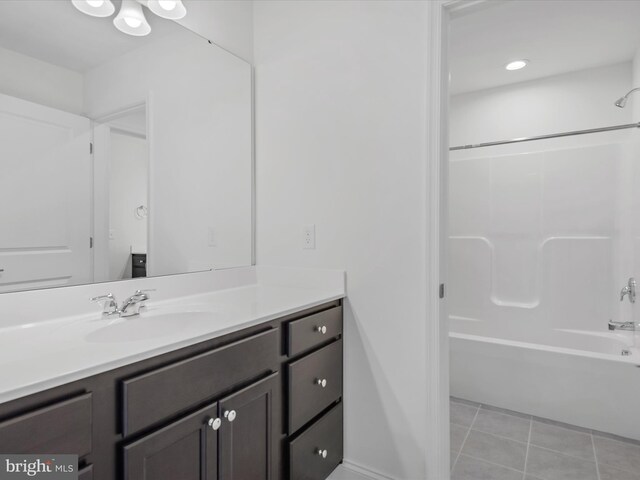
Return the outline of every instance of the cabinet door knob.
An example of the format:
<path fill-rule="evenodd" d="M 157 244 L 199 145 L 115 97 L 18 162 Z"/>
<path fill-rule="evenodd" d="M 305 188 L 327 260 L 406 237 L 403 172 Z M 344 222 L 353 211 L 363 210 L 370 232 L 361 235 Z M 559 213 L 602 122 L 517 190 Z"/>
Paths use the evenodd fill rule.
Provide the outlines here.
<path fill-rule="evenodd" d="M 229 410 L 231 411 L 226 411 L 224 412 L 224 416 L 229 422 L 233 422 L 235 420 L 236 416 L 236 411 L 234 410 Z"/>
<path fill-rule="evenodd" d="M 221 419 L 219 418 L 210 418 L 208 422 L 209 427 L 210 427 L 215 431 L 217 431 L 220 427 L 222 423 Z"/>
<path fill-rule="evenodd" d="M 327 327 L 323 325 L 324 326 L 320 326 L 316 327 L 315 331 L 324 335 L 327 331 Z"/>
<path fill-rule="evenodd" d="M 318 378 L 319 379 L 316 379 L 315 383 L 323 388 L 325 388 L 327 384 L 327 380 L 326 379 L 322 379 Z"/>
<path fill-rule="evenodd" d="M 328 452 L 326 449 L 322 449 L 318 448 L 316 451 L 317 455 L 325 459 L 327 458 Z"/>

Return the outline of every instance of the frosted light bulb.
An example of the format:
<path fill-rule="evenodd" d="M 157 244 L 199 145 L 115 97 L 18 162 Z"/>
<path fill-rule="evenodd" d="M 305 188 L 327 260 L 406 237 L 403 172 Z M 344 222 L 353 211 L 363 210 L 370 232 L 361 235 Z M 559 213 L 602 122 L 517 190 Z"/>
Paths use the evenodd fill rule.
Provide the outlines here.
<path fill-rule="evenodd" d="M 177 2 L 174 0 L 158 0 L 158 4 L 165 10 L 170 11 L 174 10 L 176 8 Z"/>
<path fill-rule="evenodd" d="M 132 17 L 124 17 L 124 20 L 126 24 L 132 28 L 137 28 L 143 23 L 140 19 Z"/>

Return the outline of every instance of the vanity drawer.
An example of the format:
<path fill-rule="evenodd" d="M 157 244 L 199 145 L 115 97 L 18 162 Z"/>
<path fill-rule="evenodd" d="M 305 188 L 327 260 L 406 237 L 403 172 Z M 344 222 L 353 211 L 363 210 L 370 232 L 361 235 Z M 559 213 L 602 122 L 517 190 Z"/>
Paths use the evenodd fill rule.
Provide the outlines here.
<path fill-rule="evenodd" d="M 342 394 L 342 340 L 339 340 L 290 364 L 288 369 L 289 407 L 289 434 L 293 433 L 316 416 L 324 409 L 340 398 Z M 324 387 L 317 382 L 327 381 Z"/>
<path fill-rule="evenodd" d="M 279 337 L 277 328 L 267 331 L 196 356 L 127 380 L 123 381 L 123 434 L 129 435 L 183 412 L 206 401 L 214 396 L 243 382 L 278 369 L 279 355 Z"/>
<path fill-rule="evenodd" d="M 342 460 L 343 456 L 343 407 L 341 402 L 289 444 L 290 480 L 325 480 Z M 323 455 L 326 450 L 326 457 Z"/>
<path fill-rule="evenodd" d="M 288 324 L 288 339 L 287 352 L 290 357 L 321 344 L 334 337 L 341 335 L 342 331 L 342 307 L 338 306 L 312 315 L 298 320 L 293 321 Z"/>
<path fill-rule="evenodd" d="M 76 454 L 80 457 L 84 456 L 91 452 L 92 444 L 92 395 L 88 393 L 0 422 L 0 452 L 10 454 Z"/>

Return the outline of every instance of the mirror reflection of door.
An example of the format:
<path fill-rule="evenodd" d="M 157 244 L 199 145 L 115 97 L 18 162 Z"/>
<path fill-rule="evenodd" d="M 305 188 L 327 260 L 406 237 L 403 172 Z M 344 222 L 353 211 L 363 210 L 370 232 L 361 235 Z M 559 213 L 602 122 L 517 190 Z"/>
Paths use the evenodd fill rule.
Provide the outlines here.
<path fill-rule="evenodd" d="M 96 265 L 96 277 L 100 276 L 102 280 L 117 280 L 147 276 L 148 214 L 149 209 L 148 196 L 149 160 L 147 139 L 145 105 L 138 107 L 102 119 L 96 128 L 95 145 L 95 160 L 96 167 L 94 201 L 96 212 L 102 209 L 102 215 L 96 215 L 97 221 L 103 224 L 95 226 L 96 236 L 96 261 L 100 266 Z M 98 254 L 103 254 L 101 263 Z"/>
<path fill-rule="evenodd" d="M 0 293 L 24 289 L 66 285 L 71 282 L 86 283 L 92 280 L 90 242 L 91 231 L 90 216 L 90 186 L 91 168 L 89 147 L 90 121 L 85 117 L 0 93 L 0 157 L 3 161 L 0 182 Z"/>

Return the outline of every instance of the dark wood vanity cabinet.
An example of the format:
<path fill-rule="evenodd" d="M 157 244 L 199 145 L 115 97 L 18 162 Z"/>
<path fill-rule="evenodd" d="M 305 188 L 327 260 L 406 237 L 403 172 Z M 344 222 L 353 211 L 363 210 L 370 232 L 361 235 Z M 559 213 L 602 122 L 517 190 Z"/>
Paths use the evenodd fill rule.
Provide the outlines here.
<path fill-rule="evenodd" d="M 165 427 L 123 447 L 124 457 L 124 478 L 130 480 L 149 480 L 174 478 L 185 480 L 202 480 L 217 479 L 218 456 L 218 433 L 210 427 L 209 421 L 217 417 L 218 406 L 215 402 Z"/>
<path fill-rule="evenodd" d="M 178 420 L 124 447 L 124 467 L 126 480 L 162 480 L 171 478 L 185 480 L 214 480 L 218 479 L 239 480 L 251 479 L 260 480 L 275 480 L 277 476 L 277 435 L 274 423 L 274 406 L 277 405 L 279 385 L 278 372 Z"/>
<path fill-rule="evenodd" d="M 0 453 L 69 453 L 79 455 L 79 480 L 323 480 L 342 460 L 342 301 L 335 301 L 250 328 L 0 405 Z"/>
<path fill-rule="evenodd" d="M 324 480 L 343 459 L 343 425 L 342 402 L 343 378 L 342 307 L 336 306 L 287 324 L 288 340 L 288 353 L 291 358 L 287 365 L 287 392 L 288 406 L 287 410 L 288 456 L 287 468 L 290 480 Z"/>
<path fill-rule="evenodd" d="M 219 401 L 219 417 L 222 423 L 219 429 L 218 445 L 219 477 L 226 480 L 243 480 L 247 479 L 266 480 L 274 480 L 278 479 L 279 453 L 278 445 L 279 433 L 277 422 L 279 409 L 274 407 L 280 405 L 280 383 L 278 374 L 274 374 Z M 236 418 L 231 421 L 231 415 Z"/>

